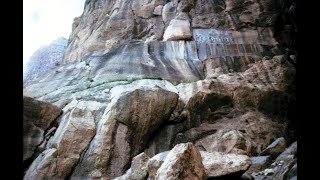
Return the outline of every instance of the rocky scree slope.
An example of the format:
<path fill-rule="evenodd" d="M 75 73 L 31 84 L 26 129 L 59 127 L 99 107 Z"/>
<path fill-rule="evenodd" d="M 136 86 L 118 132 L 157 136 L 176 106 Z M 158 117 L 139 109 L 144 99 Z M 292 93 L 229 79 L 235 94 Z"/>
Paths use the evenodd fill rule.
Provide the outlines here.
<path fill-rule="evenodd" d="M 271 178 L 288 179 L 296 177 L 296 156 L 295 117 L 295 73 L 296 58 L 293 37 L 295 30 L 293 16 L 286 11 L 294 5 L 288 1 L 262 0 L 176 0 L 172 1 L 86 0 L 83 15 L 74 19 L 73 28 L 63 60 L 58 67 L 43 74 L 39 79 L 24 86 L 23 92 L 25 96 L 51 104 L 63 112 L 58 118 L 44 119 L 49 126 L 41 126 L 42 131 L 25 133 L 26 140 L 36 136 L 32 146 L 28 146 L 28 164 L 26 161 L 24 179 L 184 179 Z M 35 118 L 24 118 L 24 122 L 34 123 Z"/>

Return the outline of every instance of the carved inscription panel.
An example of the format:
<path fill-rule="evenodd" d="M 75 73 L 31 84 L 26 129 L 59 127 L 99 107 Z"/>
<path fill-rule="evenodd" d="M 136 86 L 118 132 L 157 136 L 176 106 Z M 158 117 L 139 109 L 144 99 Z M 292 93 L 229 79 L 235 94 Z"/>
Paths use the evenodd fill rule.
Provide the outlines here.
<path fill-rule="evenodd" d="M 193 36 L 195 41 L 200 42 L 205 42 L 221 44 L 229 44 L 233 43 L 232 35 L 227 31 L 223 31 L 214 29 L 194 29 L 193 32 Z"/>

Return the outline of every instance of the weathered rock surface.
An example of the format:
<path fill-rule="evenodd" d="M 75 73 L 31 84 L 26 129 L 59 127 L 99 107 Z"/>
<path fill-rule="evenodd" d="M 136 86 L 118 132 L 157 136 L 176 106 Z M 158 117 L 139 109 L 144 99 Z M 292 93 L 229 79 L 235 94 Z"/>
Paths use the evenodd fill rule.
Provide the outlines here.
<path fill-rule="evenodd" d="M 62 117 L 60 125 L 52 139 L 48 143 L 48 147 L 49 151 L 45 151 L 34 161 L 23 179 L 43 179 L 47 178 L 52 179 L 65 179 L 71 172 L 73 168 L 79 160 L 81 154 L 91 140 L 95 133 L 95 127 L 94 118 L 91 111 L 82 106 L 79 104 L 65 115 Z"/>
<path fill-rule="evenodd" d="M 150 159 L 149 158 L 148 165 L 148 178 L 151 178 L 149 179 L 154 180 L 156 175 L 157 170 L 159 169 L 165 160 L 170 151 L 166 151 L 161 153 L 160 153 L 154 156 Z"/>
<path fill-rule="evenodd" d="M 174 109 L 176 105 L 178 97 L 176 93 L 168 91 L 156 86 L 150 88 L 144 87 L 144 89 L 132 89 L 132 86 L 126 85 L 128 86 L 118 86 L 112 89 L 113 100 L 108 105 L 103 115 L 97 125 L 97 131 L 96 135 L 91 142 L 87 150 L 84 154 L 83 159 L 76 167 L 72 176 L 72 178 L 114 178 L 123 174 L 127 169 L 131 159 L 143 149 L 150 135 L 163 123 L 167 120 Z"/>
<path fill-rule="evenodd" d="M 297 154 L 297 142 L 292 143 L 285 151 L 283 151 L 276 159 L 276 161 L 280 161 L 285 159 L 289 156 L 291 155 L 296 156 Z"/>
<path fill-rule="evenodd" d="M 32 157 L 35 152 L 37 146 L 41 144 L 44 140 L 46 134 L 44 134 L 49 130 L 50 124 L 52 127 L 54 123 L 56 127 L 58 126 L 57 119 L 62 112 L 59 108 L 47 102 L 39 101 L 29 97 L 24 96 L 23 99 L 23 161 L 27 160 L 27 159 Z"/>
<path fill-rule="evenodd" d="M 101 101 L 105 101 L 108 94 L 101 92 L 107 88 L 109 89 L 119 84 L 129 83 L 136 80 L 143 79 L 163 79 L 171 81 L 173 83 L 196 81 L 202 79 L 201 61 L 197 57 L 197 51 L 195 43 L 191 42 L 176 41 L 170 42 L 153 42 L 147 43 L 139 42 L 127 44 L 114 49 L 109 53 L 102 55 L 91 55 L 85 58 L 85 62 L 64 66 L 46 74 L 39 82 L 31 84 L 24 89 L 24 94 L 52 102 L 65 98 L 70 98 L 70 96 L 79 96 L 90 99 L 92 97 Z M 85 93 L 89 91 L 91 93 Z"/>
<path fill-rule="evenodd" d="M 251 157 L 252 165 L 250 167 L 242 176 L 244 179 L 252 179 L 251 173 L 258 172 L 262 170 L 267 168 L 271 163 L 272 160 L 270 156 L 259 156 L 255 157 Z"/>
<path fill-rule="evenodd" d="M 213 3 L 209 0 L 198 0 L 195 4 L 193 17 L 192 22 L 192 27 L 203 28 L 221 28 L 240 29 L 245 27 L 250 28 L 257 26 L 274 26 L 276 19 L 280 12 L 278 11 L 283 3 L 283 1 L 278 1 L 266 0 L 260 1 L 254 0 L 250 1 L 218 0 Z"/>
<path fill-rule="evenodd" d="M 246 140 L 244 134 L 237 130 L 233 130 L 225 132 L 223 130 L 219 130 L 218 132 L 213 135 L 211 135 L 199 140 L 198 143 L 200 145 L 206 150 L 210 152 L 214 152 L 215 151 L 228 153 L 241 154 L 249 154 L 251 147 L 251 145 L 250 141 Z M 209 143 L 210 140 L 213 143 Z"/>
<path fill-rule="evenodd" d="M 195 146 L 191 143 L 188 143 L 184 144 L 179 144 L 177 145 L 170 151 L 165 160 L 161 166 L 158 170 L 155 178 L 156 180 L 165 179 L 170 179 L 174 180 L 183 179 L 187 179 L 202 180 L 206 179 L 206 173 L 204 170 L 204 166 L 202 163 L 202 158 L 199 152 Z"/>
<path fill-rule="evenodd" d="M 201 147 L 208 152 L 215 152 L 215 151 L 227 153 L 233 153 L 251 155 L 258 155 L 263 149 L 269 145 L 272 139 L 276 138 L 278 134 L 282 134 L 283 132 L 282 126 L 272 121 L 259 112 L 247 112 L 245 114 L 231 118 L 225 118 L 217 120 L 213 123 L 203 123 L 198 127 L 190 129 L 184 132 L 182 127 L 176 125 L 179 129 L 173 127 L 168 133 L 167 135 L 161 134 L 162 138 L 156 139 L 158 142 L 151 146 L 146 152 L 151 156 L 161 150 L 169 150 L 171 146 L 178 143 L 193 142 L 197 147 Z M 161 146 L 162 139 L 169 139 L 174 139 L 167 147 L 161 148 L 156 146 Z M 168 138 L 164 137 L 162 136 L 168 136 Z"/>
<path fill-rule="evenodd" d="M 40 76 L 37 80 L 24 85 L 23 95 L 52 103 L 63 110 L 59 127 L 47 131 L 44 139 L 38 147 L 35 158 L 27 172 L 25 178 L 72 179 L 142 179 L 177 178 L 173 171 L 187 179 L 204 179 L 209 172 L 213 178 L 225 178 L 235 175 L 239 178 L 244 171 L 248 169 L 250 160 L 249 156 L 259 156 L 277 137 L 283 137 L 289 142 L 295 141 L 295 89 L 296 59 L 294 35 L 294 18 L 287 11 L 291 5 L 289 1 L 259 0 L 244 1 L 224 0 L 149 0 L 116 0 L 112 1 L 100 0 L 86 0 L 83 15 L 75 18 L 62 65 Z M 292 146 L 283 152 L 284 148 L 269 148 L 268 154 L 280 155 L 276 160 L 277 166 L 259 167 L 260 174 L 250 173 L 257 177 L 267 176 L 271 178 L 295 177 L 296 145 Z M 199 150 L 205 154 L 217 154 L 204 163 L 210 170 L 200 170 Z M 171 150 L 183 143 L 179 149 L 179 153 Z M 185 171 L 179 170 L 178 166 L 184 167 Z M 191 157 L 187 161 L 182 157 Z M 274 154 L 271 149 L 278 149 Z M 189 160 L 198 162 L 191 164 Z"/>
<path fill-rule="evenodd" d="M 57 153 L 57 149 L 51 148 L 53 149 L 48 149 L 42 152 L 33 162 L 26 173 L 24 177 L 24 180 L 31 180 L 33 179 L 38 180 L 42 179 L 51 178 L 52 173 L 56 167 L 56 161 Z M 49 177 L 48 175 L 49 173 Z"/>
<path fill-rule="evenodd" d="M 251 164 L 251 161 L 249 157 L 245 155 L 230 154 L 226 154 L 217 152 L 212 152 L 200 151 L 202 159 L 203 164 L 207 175 L 209 178 L 212 177 L 219 177 L 225 175 L 244 171 L 248 169 Z"/>
<path fill-rule="evenodd" d="M 295 163 L 286 175 L 288 180 L 289 178 L 290 180 L 293 179 L 297 179 L 297 163 Z"/>
<path fill-rule="evenodd" d="M 131 165 L 131 168 L 122 176 L 116 178 L 113 180 L 145 180 L 148 174 L 148 162 L 149 158 L 145 153 L 141 153 L 133 158 Z"/>
<path fill-rule="evenodd" d="M 162 13 L 163 6 L 162 5 L 158 5 L 157 8 L 156 6 L 153 12 L 154 15 L 161 15 Z"/>
<path fill-rule="evenodd" d="M 286 144 L 286 140 L 282 137 L 277 139 L 274 142 L 269 145 L 266 149 L 261 152 L 261 155 L 271 155 L 271 157 L 276 157 L 285 150 L 287 145 Z"/>
<path fill-rule="evenodd" d="M 220 129 L 227 129 L 224 131 L 236 130 L 240 131 L 248 142 L 243 146 L 243 150 L 252 155 L 257 155 L 263 151 L 272 141 L 285 131 L 285 125 L 282 119 L 287 117 L 291 110 L 289 109 L 293 102 L 292 95 L 284 93 L 290 88 L 293 81 L 291 74 L 293 72 L 289 64 L 282 66 L 279 63 L 276 58 L 266 61 L 264 60 L 254 63 L 249 69 L 242 73 L 219 73 L 215 78 L 194 82 L 196 83 L 180 84 L 177 86 L 179 93 L 182 108 L 177 113 L 186 114 L 186 119 L 183 123 L 175 125 L 168 125 L 169 129 L 164 129 L 166 133 L 159 132 L 163 138 L 154 137 L 160 143 L 164 138 L 169 139 L 174 139 L 179 134 L 194 127 L 199 127 L 202 123 L 205 130 L 196 129 L 197 134 L 204 131 L 203 135 L 207 136 L 216 132 Z M 192 142 L 198 138 L 205 138 L 200 135 L 191 135 L 193 139 L 187 139 L 181 142 Z M 241 118 L 244 112 L 249 110 L 260 111 L 262 114 L 255 112 Z M 174 141 L 166 147 L 160 150 L 164 151 L 168 150 L 174 146 Z M 218 139 L 226 132 L 219 132 L 221 136 L 213 135 Z M 205 122 L 216 128 L 207 128 Z M 158 151 L 153 154 L 148 154 L 151 156 L 160 152 Z M 266 120 L 256 120 L 257 117 Z M 265 134 L 270 134 L 259 136 L 256 134 Z M 247 116 L 252 117 L 247 120 Z M 211 144 L 212 140 L 207 141 Z M 156 146 L 151 148 L 158 149 Z M 162 136 L 170 136 L 169 138 Z M 252 142 L 251 138 L 255 139 Z M 239 118 L 243 120 L 238 121 Z M 156 142 L 150 144 L 157 144 Z M 228 122 L 234 122 L 234 124 Z"/>
<path fill-rule="evenodd" d="M 163 152 L 156 155 L 149 159 L 144 153 L 139 155 L 134 158 L 130 169 L 125 174 L 117 179 L 146 179 L 147 177 L 151 180 L 158 179 L 206 179 L 205 177 L 211 178 L 222 177 L 243 172 L 251 165 L 251 161 L 249 157 L 245 155 L 229 154 L 217 152 L 212 152 L 200 151 L 191 143 L 182 143 L 176 145 L 172 150 Z"/>
<path fill-rule="evenodd" d="M 272 179 L 287 179 L 296 178 L 297 174 L 296 168 L 297 168 L 296 144 L 296 142 L 295 142 L 282 153 L 277 158 L 268 168 L 264 170 L 257 173 L 252 174 L 254 179 L 262 180 L 263 179 L 271 180 Z"/>
<path fill-rule="evenodd" d="M 164 41 L 171 40 L 189 40 L 193 37 L 192 36 L 190 29 L 190 22 L 187 20 L 180 20 L 175 19 L 171 20 L 169 25 L 165 31 L 164 34 L 163 39 L 164 37 Z"/>
<path fill-rule="evenodd" d="M 64 57 L 65 63 L 79 62 L 82 57 L 88 53 L 112 48 L 135 39 L 144 40 L 153 36 L 158 40 L 162 39 L 162 35 L 164 32 L 163 24 L 167 27 L 172 20 L 180 17 L 184 12 L 191 22 L 190 27 L 195 28 L 208 29 L 217 28 L 226 30 L 239 30 L 245 28 L 252 30 L 258 27 L 267 27 L 274 26 L 276 21 L 280 14 L 280 11 L 283 1 L 264 0 L 260 1 L 255 0 L 251 1 L 226 1 L 220 0 L 214 2 L 210 0 L 184 1 L 173 1 L 167 2 L 162 0 L 160 1 L 136 1 L 120 0 L 113 2 L 103 0 L 101 1 L 87 1 L 85 5 L 83 14 L 74 20 L 73 31 L 70 37 L 69 44 Z M 162 14 L 159 13 L 159 6 L 163 6 L 162 10 Z M 157 11 L 156 16 L 152 16 L 155 9 Z M 177 26 L 178 29 L 183 26 Z"/>
<path fill-rule="evenodd" d="M 292 167 L 293 167 L 296 162 L 296 159 L 292 156 L 287 157 L 285 160 L 273 167 L 266 169 L 263 171 L 255 174 L 254 172 L 253 177 L 253 178 L 258 180 L 267 179 L 265 180 L 278 179 L 284 179 L 286 178 L 288 173 Z M 293 177 L 297 175 L 297 174 L 293 172 L 294 173 L 289 176 Z"/>

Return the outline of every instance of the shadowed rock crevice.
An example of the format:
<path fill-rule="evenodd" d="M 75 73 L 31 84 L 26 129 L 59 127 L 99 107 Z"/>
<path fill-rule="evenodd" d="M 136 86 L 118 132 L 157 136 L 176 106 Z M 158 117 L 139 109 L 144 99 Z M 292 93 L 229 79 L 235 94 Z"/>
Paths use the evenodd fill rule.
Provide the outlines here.
<path fill-rule="evenodd" d="M 233 102 L 231 97 L 227 96 L 220 95 L 215 93 L 209 93 L 211 94 L 203 93 L 200 92 L 196 94 L 191 98 L 190 98 L 186 107 L 189 110 L 191 118 L 193 122 L 194 123 L 199 122 L 199 124 L 206 122 L 212 123 L 216 120 L 221 118 L 223 116 L 227 115 L 233 107 Z M 193 127 L 197 126 L 197 125 L 193 126 Z"/>
<path fill-rule="evenodd" d="M 244 170 L 242 171 L 241 171 L 233 173 L 230 174 L 217 177 L 210 177 L 206 179 L 208 180 L 244 180 L 241 178 L 242 174 L 246 171 Z"/>
<path fill-rule="evenodd" d="M 23 140 L 24 144 L 23 155 L 23 165 L 24 169 L 27 169 L 35 158 L 45 149 L 45 146 L 49 137 L 44 136 L 48 134 L 46 132 L 54 126 L 57 128 L 58 124 L 57 120 L 62 115 L 62 110 L 55 106 L 51 104 L 46 102 L 38 101 L 32 98 L 24 96 L 23 99 L 23 111 L 24 109 L 23 118 Z"/>

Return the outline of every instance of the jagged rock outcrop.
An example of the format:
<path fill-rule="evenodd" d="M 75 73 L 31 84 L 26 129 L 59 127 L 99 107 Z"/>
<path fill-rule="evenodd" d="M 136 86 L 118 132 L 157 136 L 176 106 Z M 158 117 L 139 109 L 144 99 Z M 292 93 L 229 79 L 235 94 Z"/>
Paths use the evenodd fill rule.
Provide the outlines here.
<path fill-rule="evenodd" d="M 286 1 L 264 0 L 172 0 L 168 1 L 158 0 L 144 1 L 116 0 L 112 1 L 100 0 L 86 0 L 83 15 L 74 19 L 73 28 L 64 56 L 63 64 L 41 75 L 37 80 L 24 85 L 23 94 L 27 96 L 54 104 L 63 110 L 57 129 L 51 129 L 55 133 L 48 137 L 31 160 L 33 162 L 26 172 L 25 179 L 146 179 L 174 179 L 178 178 L 193 179 L 240 177 L 250 166 L 252 157 L 266 155 L 270 160 L 253 159 L 253 166 L 241 177 L 246 178 L 269 176 L 273 179 L 296 176 L 296 150 L 283 150 L 296 139 L 295 128 L 295 94 L 296 56 L 294 46 L 293 34 L 285 32 L 294 30 L 294 23 L 285 9 L 292 5 Z M 270 161 L 274 161 L 284 166 L 270 166 Z M 279 137 L 284 137 L 273 143 Z"/>
<path fill-rule="evenodd" d="M 245 155 L 230 154 L 226 154 L 217 152 L 212 152 L 200 151 L 202 158 L 202 159 L 206 173 L 209 178 L 216 177 L 222 177 L 229 174 L 238 173 L 247 170 L 250 165 L 251 165 L 251 161 L 249 157 Z"/>
<path fill-rule="evenodd" d="M 249 179 L 253 178 L 251 176 L 252 173 L 261 171 L 262 170 L 267 168 L 271 163 L 271 157 L 269 156 L 258 156 L 254 157 L 251 157 L 252 165 L 250 167 L 242 176 L 243 179 Z"/>
<path fill-rule="evenodd" d="M 216 78 L 204 80 L 186 84 L 179 84 L 177 87 L 179 91 L 181 109 L 177 113 L 184 116 L 185 120 L 181 123 L 173 125 L 169 125 L 159 132 L 154 139 L 155 142 L 150 141 L 150 150 L 146 150 L 149 155 L 153 155 L 171 148 L 177 143 L 190 141 L 202 146 L 206 147 L 207 151 L 213 150 L 235 152 L 251 155 L 256 155 L 262 152 L 271 142 L 271 141 L 284 134 L 287 122 L 283 119 L 287 117 L 290 112 L 289 108 L 294 101 L 293 97 L 285 93 L 293 80 L 289 74 L 294 73 L 292 67 L 289 63 L 282 66 L 276 57 L 274 59 L 266 61 L 260 60 L 243 73 L 219 73 Z M 221 136 L 231 130 L 238 130 L 238 140 L 234 143 L 236 150 L 232 147 L 222 147 L 229 146 L 227 142 L 220 140 Z M 162 142 L 166 142 L 165 147 Z M 201 145 L 201 140 L 205 144 Z M 272 84 L 267 83 L 269 80 Z M 192 133 L 194 130 L 197 134 Z M 210 143 L 206 146 L 206 142 Z"/>
<path fill-rule="evenodd" d="M 85 54 L 95 51 L 105 51 L 105 49 L 109 49 L 128 42 L 132 40 L 162 40 L 166 31 L 179 33 L 172 38 L 176 40 L 182 37 L 190 39 L 191 35 L 188 29 L 188 25 L 193 29 L 199 28 L 204 29 L 216 28 L 226 30 L 239 30 L 244 28 L 253 29 L 257 27 L 267 27 L 274 26 L 277 19 L 280 15 L 284 1 L 265 0 L 261 1 L 254 0 L 252 1 L 241 1 L 225 0 L 214 1 L 210 0 L 182 1 L 172 1 L 168 2 L 162 0 L 158 1 L 154 0 L 149 2 L 138 0 L 139 1 L 120 0 L 116 1 L 96 0 L 86 1 L 83 14 L 74 21 L 72 34 L 69 38 L 69 44 L 64 59 L 66 63 L 79 62 Z M 163 6 L 162 13 L 153 14 L 154 10 L 160 6 Z M 177 26 L 177 28 L 172 29 L 172 26 Z M 179 22 L 183 26 L 178 26 Z"/>
<path fill-rule="evenodd" d="M 168 154 L 165 160 L 158 170 L 155 177 L 156 180 L 167 179 L 177 180 L 178 179 L 190 179 L 201 180 L 206 179 L 206 174 L 204 166 L 202 163 L 202 156 L 194 145 L 190 143 L 185 143 L 187 144 L 179 144 L 174 147 Z"/>
<path fill-rule="evenodd" d="M 143 153 L 133 158 L 132 165 L 130 169 L 122 176 L 115 179 L 152 179 L 150 180 L 159 179 L 197 179 L 218 178 L 222 178 L 228 175 L 238 174 L 248 169 L 251 164 L 251 161 L 249 157 L 245 155 L 231 154 L 216 152 L 199 151 L 198 148 L 191 143 L 182 143 L 177 145 L 169 151 L 163 152 L 156 155 L 149 159 L 149 157 Z"/>
<path fill-rule="evenodd" d="M 63 179 L 67 178 L 72 169 L 79 160 L 80 156 L 83 151 L 87 146 L 96 132 L 94 120 L 91 109 L 81 105 L 79 102 L 75 107 L 64 116 L 62 118 L 60 124 L 60 128 L 58 128 L 54 136 L 50 140 L 47 145 L 47 150 L 37 157 L 38 158 L 34 161 L 24 177 L 25 180 L 32 179 L 42 179 L 46 178 L 53 179 Z"/>
<path fill-rule="evenodd" d="M 286 179 L 297 178 L 297 169 L 296 171 L 297 165 L 297 142 L 292 143 L 287 149 L 278 156 L 270 166 L 262 171 L 256 172 L 251 174 L 254 179 L 260 180 L 265 179 L 269 180 L 274 179 Z"/>
<path fill-rule="evenodd" d="M 83 160 L 77 165 L 71 177 L 76 179 L 81 178 L 113 178 L 122 175 L 126 170 L 132 158 L 140 152 L 142 151 L 146 144 L 150 135 L 170 116 L 176 105 L 178 97 L 177 93 L 160 88 L 159 86 L 143 87 L 145 89 L 134 89 L 137 88 L 129 85 L 125 86 L 116 86 L 112 91 L 113 96 L 112 101 L 108 105 L 103 115 L 97 124 L 97 132 L 83 156 Z"/>
<path fill-rule="evenodd" d="M 23 161 L 27 167 L 31 161 L 38 155 L 37 149 L 42 148 L 46 143 L 46 139 L 54 133 L 55 130 L 58 126 L 57 120 L 62 113 L 61 109 L 49 103 L 36 100 L 32 98 L 24 96 L 23 99 Z"/>
<path fill-rule="evenodd" d="M 280 154 L 285 150 L 287 146 L 286 141 L 283 137 L 281 137 L 277 139 L 272 143 L 264 150 L 261 153 L 261 155 L 266 155 L 268 154 L 272 156 L 272 157 L 276 157 Z"/>
<path fill-rule="evenodd" d="M 137 180 L 142 179 L 140 180 L 146 179 L 146 178 L 148 174 L 147 168 L 148 164 L 150 158 L 144 153 L 142 153 L 133 158 L 131 165 L 131 168 L 122 176 L 116 178 L 113 180 Z"/>

